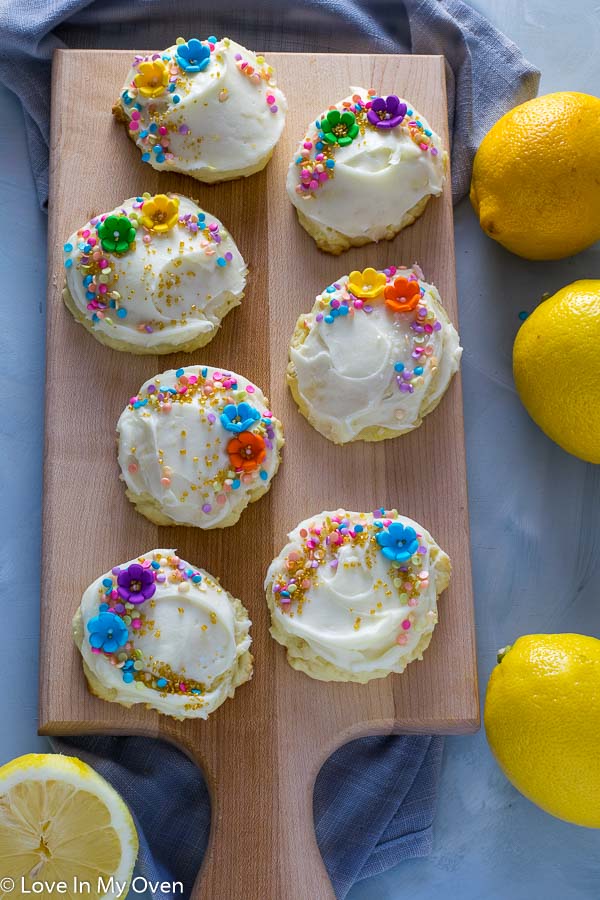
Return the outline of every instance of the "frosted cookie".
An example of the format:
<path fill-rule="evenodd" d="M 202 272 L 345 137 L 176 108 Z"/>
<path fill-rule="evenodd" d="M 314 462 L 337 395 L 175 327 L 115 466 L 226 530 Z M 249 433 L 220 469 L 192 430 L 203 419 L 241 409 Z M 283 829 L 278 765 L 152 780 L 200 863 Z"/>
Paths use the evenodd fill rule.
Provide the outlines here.
<path fill-rule="evenodd" d="M 438 405 L 459 365 L 462 352 L 457 332 L 448 317 L 436 287 L 426 282 L 417 265 L 409 269 L 393 266 L 379 272 L 371 268 L 342 277 L 318 295 L 311 312 L 298 319 L 291 342 L 287 381 L 299 409 L 318 432 L 335 443 L 341 444 L 356 440 L 375 441 L 402 435 L 418 427 L 424 417 Z"/>
<path fill-rule="evenodd" d="M 212 339 L 225 315 L 240 302 L 244 292 L 247 271 L 246 264 L 232 238 L 218 219 L 200 209 L 194 201 L 177 194 L 145 195 L 127 200 L 111 212 L 96 216 L 69 237 L 64 246 L 66 281 L 63 298 L 73 317 L 101 342 L 115 349 L 138 354 L 159 354 L 197 349 Z"/>
<path fill-rule="evenodd" d="M 130 137 L 141 151 L 143 161 L 160 171 L 182 172 L 204 182 L 216 182 L 250 175 L 263 169 L 269 160 L 284 127 L 287 102 L 282 92 L 277 88 L 273 69 L 264 59 L 226 37 L 219 41 L 212 36 L 203 41 L 178 39 L 176 44 L 159 53 L 135 57 L 119 99 L 113 109 L 114 116 L 125 125 Z"/>
<path fill-rule="evenodd" d="M 430 196 L 442 194 L 447 168 L 447 155 L 438 136 L 423 117 L 408 102 L 393 95 L 379 98 L 373 90 L 352 87 L 353 94 L 321 114 L 309 127 L 290 165 L 287 178 L 287 190 L 301 223 L 323 251 L 338 254 L 350 247 L 393 237 L 422 214 Z"/>
<path fill-rule="evenodd" d="M 266 493 L 279 466 L 283 435 L 281 424 L 272 414 L 262 391 L 246 379 L 234 373 L 207 366 L 190 366 L 169 371 L 148 380 L 130 401 L 118 420 L 118 458 L 128 497 L 142 515 L 159 525 L 188 525 L 206 529 L 234 525 L 247 505 Z"/>
<path fill-rule="evenodd" d="M 90 691 L 98 697 L 129 707 L 138 702 L 174 718 L 206 718 L 252 676 L 248 613 L 239 600 L 233 597 L 208 573 L 180 559 L 175 550 L 157 549 L 119 566 L 99 577 L 87 588 L 73 622 L 74 640 L 83 658 L 83 665 Z"/>
<path fill-rule="evenodd" d="M 291 666 L 318 680 L 366 682 L 393 673 L 401 673 L 411 661 L 421 658 L 430 641 L 437 619 L 437 597 L 449 584 L 451 567 L 449 558 L 424 528 L 396 511 L 378 510 L 373 514 L 344 511 L 324 512 L 303 521 L 288 535 L 289 542 L 270 566 L 265 583 L 267 601 L 271 614 L 271 636 L 286 648 L 288 661 Z"/>

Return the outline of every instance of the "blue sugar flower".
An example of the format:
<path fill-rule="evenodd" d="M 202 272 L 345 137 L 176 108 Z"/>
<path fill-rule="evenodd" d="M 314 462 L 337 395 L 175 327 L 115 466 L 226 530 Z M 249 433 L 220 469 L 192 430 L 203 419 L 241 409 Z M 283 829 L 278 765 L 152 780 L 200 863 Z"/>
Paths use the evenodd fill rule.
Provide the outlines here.
<path fill-rule="evenodd" d="M 193 73 L 202 71 L 207 67 L 210 59 L 210 49 L 198 39 L 191 39 L 186 43 L 178 44 L 176 48 L 176 61 L 180 68 L 187 72 Z"/>
<path fill-rule="evenodd" d="M 417 552 L 419 544 L 417 538 L 416 532 L 412 527 L 403 525 L 399 522 L 392 522 L 388 528 L 381 531 L 376 535 L 376 539 L 381 548 L 383 555 L 388 559 L 394 562 L 406 562 Z"/>
<path fill-rule="evenodd" d="M 259 411 L 245 401 L 238 404 L 227 404 L 224 408 L 220 418 L 222 426 L 227 430 L 237 434 L 251 429 L 255 423 L 261 419 Z"/>
<path fill-rule="evenodd" d="M 113 653 L 126 644 L 128 640 L 128 628 L 120 617 L 114 613 L 110 612 L 100 612 L 97 616 L 90 619 L 87 624 L 87 628 L 90 633 L 89 638 L 90 645 L 95 649 L 104 651 L 106 653 Z"/>

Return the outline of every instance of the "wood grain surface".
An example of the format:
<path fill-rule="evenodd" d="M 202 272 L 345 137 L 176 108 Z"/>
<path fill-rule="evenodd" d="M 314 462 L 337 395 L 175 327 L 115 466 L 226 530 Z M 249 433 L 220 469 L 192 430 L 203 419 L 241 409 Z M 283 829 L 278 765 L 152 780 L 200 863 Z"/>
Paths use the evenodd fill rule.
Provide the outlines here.
<path fill-rule="evenodd" d="M 211 841 L 194 896 L 219 900 L 318 900 L 334 896 L 315 842 L 312 821 L 312 787 L 318 770 L 332 749 L 349 739 L 371 733 L 408 732 L 470 732 L 479 726 L 461 386 L 457 376 L 442 403 L 417 432 L 392 441 L 336 447 L 317 434 L 298 413 L 284 383 L 288 344 L 298 314 L 311 308 L 316 294 L 339 276 L 357 267 L 420 263 L 428 280 L 436 284 L 453 321 L 457 321 L 451 194 L 449 183 L 441 199 L 431 201 L 422 218 L 393 241 L 356 249 L 336 258 L 321 253 L 300 226 L 283 189 L 288 162 L 309 121 L 356 85 L 406 96 L 448 142 L 443 60 L 439 57 L 351 56 L 269 54 L 290 106 L 285 132 L 267 169 L 252 178 L 209 187 L 181 175 L 159 174 L 146 165 L 110 112 L 132 57 L 128 52 L 56 51 L 53 72 L 47 345 L 47 379 L 40 706 L 41 734 L 111 733 L 159 736 L 176 743 L 202 767 L 210 785 L 213 806 Z M 319 683 L 287 667 L 284 650 L 270 638 L 262 583 L 269 563 L 285 542 L 286 533 L 304 517 L 327 508 L 368 509 L 393 506 L 425 525 L 453 559 L 454 579 L 440 601 L 440 621 L 423 661 L 411 664 L 405 673 L 365 685 Z M 217 337 L 199 353 L 140 358 L 106 349 L 76 324 L 61 302 L 64 239 L 91 217 L 142 191 L 187 193 L 222 220 L 231 231 L 251 270 L 243 306 L 228 315 Z M 183 558 L 210 571 L 251 610 L 255 677 L 207 721 L 178 722 L 138 707 L 130 710 L 98 700 L 88 693 L 79 656 L 70 638 L 70 622 L 86 586 L 102 572 L 142 552 L 160 547 L 176 547 Z M 236 527 L 208 532 L 190 528 L 157 528 L 136 513 L 126 499 L 116 463 L 115 422 L 128 399 L 152 374 L 191 363 L 206 363 L 240 372 L 264 388 L 287 433 L 283 464 L 268 495 L 247 509 Z M 81 103 L 81 85 L 91 85 L 86 103 Z"/>

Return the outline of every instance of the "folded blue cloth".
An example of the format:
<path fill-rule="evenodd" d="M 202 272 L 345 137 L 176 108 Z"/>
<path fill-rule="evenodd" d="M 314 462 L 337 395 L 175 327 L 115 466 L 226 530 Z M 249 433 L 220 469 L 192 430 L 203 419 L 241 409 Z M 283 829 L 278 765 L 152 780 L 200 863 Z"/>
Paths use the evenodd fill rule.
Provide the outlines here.
<path fill-rule="evenodd" d="M 536 94 L 540 75 L 513 44 L 461 0 L 362 0 L 226 0 L 204 9 L 193 0 L 9 0 L 0 6 L 0 79 L 23 103 L 32 165 L 41 205 L 47 206 L 50 78 L 52 50 L 60 47 L 161 48 L 178 35 L 228 34 L 249 47 L 265 50 L 318 52 L 443 54 L 446 59 L 454 200 L 467 192 L 473 153 L 484 133 L 502 113 Z M 343 898 L 357 880 L 383 871 L 408 858 L 428 854 L 443 744 L 439 736 L 367 737 L 337 750 L 324 766 L 315 785 L 314 811 L 317 839 L 338 898 Z M 140 832 L 139 874 L 152 880 L 183 881 L 188 897 L 208 840 L 210 804 L 204 780 L 194 765 L 174 747 L 144 738 L 85 738 L 54 740 L 55 750 L 83 757 L 114 784 L 130 805 Z M 169 900 L 161 894 L 152 895 L 159 900 Z"/>
<path fill-rule="evenodd" d="M 356 881 L 384 871 L 405 859 L 425 856 L 430 852 L 432 827 L 443 747 L 443 737 L 413 735 L 376 737 L 356 740 L 338 749 L 324 765 L 315 783 L 313 809 L 317 841 L 337 897 L 343 899 Z M 140 839 L 140 850 L 135 874 L 152 881 L 183 882 L 185 898 L 189 897 L 207 845 L 210 827 L 210 798 L 202 774 L 183 753 L 167 743 L 142 737 L 80 737 L 51 740 L 54 750 L 84 759 L 110 782 L 128 804 L 136 822 Z M 152 893 L 153 900 L 173 900 L 173 894 Z"/>
<path fill-rule="evenodd" d="M 442 54 L 446 59 L 450 133 L 452 137 L 452 182 L 455 202 L 467 193 L 473 154 L 485 132 L 507 109 L 536 95 L 540 73 L 525 60 L 517 47 L 473 9 L 459 0 L 325 0 L 227 0 L 203 8 L 194 0 L 8 0 L 0 6 L 0 81 L 17 94 L 24 108 L 32 166 L 42 206 L 47 206 L 50 79 L 52 52 L 59 47 L 162 48 L 177 35 L 229 35 L 249 47 L 266 51 Z"/>

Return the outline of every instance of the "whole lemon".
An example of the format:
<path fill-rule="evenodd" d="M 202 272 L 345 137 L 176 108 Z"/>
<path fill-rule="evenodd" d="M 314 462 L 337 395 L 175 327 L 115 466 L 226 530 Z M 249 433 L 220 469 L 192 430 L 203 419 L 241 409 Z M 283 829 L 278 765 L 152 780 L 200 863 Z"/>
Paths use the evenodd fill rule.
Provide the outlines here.
<path fill-rule="evenodd" d="M 583 93 L 561 92 L 543 96 L 521 104 L 503 116 L 487 133 L 475 156 L 470 193 L 471 201 L 484 231 L 510 251 L 528 259 L 539 260 L 559 259 L 579 252 L 600 239 L 600 99 Z"/>
<path fill-rule="evenodd" d="M 582 826 L 600 829 L 600 639 L 574 634 L 538 634 L 519 637 L 513 645 L 500 652 L 499 663 L 491 674 L 486 694 L 484 720 L 488 741 L 496 760 L 507 777 L 520 792 L 551 815 Z"/>
<path fill-rule="evenodd" d="M 513 350 L 513 373 L 518 393 L 530 416 L 548 436 L 568 452 L 586 461 L 600 464 L 600 280 L 581 280 L 568 285 L 541 303 L 525 321 L 517 333 Z"/>

